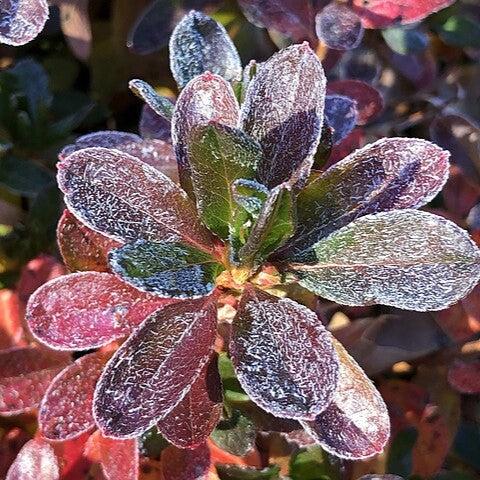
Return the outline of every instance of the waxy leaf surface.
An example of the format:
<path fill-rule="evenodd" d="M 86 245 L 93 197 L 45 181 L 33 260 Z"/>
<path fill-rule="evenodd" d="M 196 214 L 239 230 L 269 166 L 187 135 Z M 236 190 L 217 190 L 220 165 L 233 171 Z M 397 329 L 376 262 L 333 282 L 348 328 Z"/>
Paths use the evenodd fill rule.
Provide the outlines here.
<path fill-rule="evenodd" d="M 448 152 L 425 140 L 405 138 L 392 138 L 378 141 L 354 152 L 308 184 L 297 198 L 298 228 L 291 240 L 284 246 L 287 255 L 304 250 L 320 239 L 339 229 L 359 217 L 376 212 L 396 209 L 417 208 L 429 202 L 441 190 L 448 176 Z"/>
<path fill-rule="evenodd" d="M 320 11 L 316 17 L 316 31 L 319 38 L 330 48 L 340 50 L 347 50 L 356 48 L 360 43 L 363 37 L 364 30 L 360 18 L 347 5 L 334 2 L 332 2 Z"/>
<path fill-rule="evenodd" d="M 333 144 L 337 144 L 351 132 L 357 123 L 357 117 L 356 102 L 350 98 L 342 95 L 327 95 L 325 99 L 325 116 L 326 122 L 333 130 Z"/>
<path fill-rule="evenodd" d="M 28 303 L 26 316 L 29 327 L 37 339 L 52 348 L 63 350 L 84 350 L 98 347 L 128 334 L 150 314 L 170 301 L 140 292 L 108 273 L 90 272 L 82 272 L 63 276 L 45 284 L 34 293 Z"/>
<path fill-rule="evenodd" d="M 175 79 L 180 88 L 185 87 L 190 80 L 208 71 L 218 75 L 228 81 L 241 79 L 242 69 L 240 58 L 234 45 L 223 26 L 203 13 L 191 10 L 180 22 L 173 31 L 169 44 L 170 52 L 170 68 Z"/>
<path fill-rule="evenodd" d="M 262 151 L 260 145 L 241 131 L 234 128 L 213 124 L 199 128 L 191 135 L 188 148 L 192 176 L 193 188 L 200 216 L 207 227 L 222 238 L 227 239 L 232 230 L 233 219 L 237 206 L 233 197 L 232 184 L 239 179 L 253 179 L 258 165 L 262 157 Z"/>
<path fill-rule="evenodd" d="M 71 272 L 80 271 L 92 271 L 105 272 L 109 271 L 108 260 L 108 252 L 121 244 L 85 226 L 72 214 L 66 209 L 60 219 L 57 229 L 57 240 L 59 249 L 65 264 Z"/>
<path fill-rule="evenodd" d="M 361 368 L 338 341 L 333 339 L 334 344 L 340 363 L 338 386 L 330 405 L 312 421 L 305 421 L 301 422 L 308 433 L 328 452 L 336 456 L 349 459 L 360 459 L 369 457 L 382 452 L 389 438 L 390 432 L 390 421 L 388 411 L 382 398 L 371 381 L 365 374 Z"/>
<path fill-rule="evenodd" d="M 208 254 L 179 243 L 159 243 L 140 240 L 125 245 L 110 252 L 109 260 L 112 271 L 127 283 L 143 291 L 167 298 L 196 298 L 208 295 L 215 287 L 215 279 L 224 268 Z"/>
<path fill-rule="evenodd" d="M 94 406 L 94 414 L 97 424 L 105 435 L 116 437 L 134 437 L 146 430 L 171 412 L 186 395 L 208 361 L 210 357 L 216 333 L 216 315 L 215 298 L 209 297 L 203 299 L 180 302 L 165 307 L 150 316 L 120 348 L 108 363 L 96 388 Z"/>
<path fill-rule="evenodd" d="M 77 437 L 95 426 L 92 409 L 94 389 L 106 362 L 109 358 L 103 353 L 93 353 L 82 357 L 61 371 L 51 383 L 41 403 L 39 413 L 39 426 L 43 436 L 49 440 L 69 440 Z"/>
<path fill-rule="evenodd" d="M 193 449 L 205 442 L 219 421 L 222 411 L 222 387 L 217 365 L 217 354 L 214 354 L 210 360 L 205 366 L 197 379 L 192 385 L 189 391 L 176 407 L 163 419 L 156 426 L 165 439 L 177 447 Z"/>
<path fill-rule="evenodd" d="M 188 193 L 193 195 L 190 174 L 189 156 L 187 149 L 190 137 L 194 128 L 206 125 L 213 121 L 217 123 L 232 127 L 237 127 L 239 112 L 239 106 L 232 88 L 221 76 L 205 73 L 191 81 L 182 91 L 177 100 L 172 121 L 172 139 L 178 162 L 180 181 L 182 186 Z"/>
<path fill-rule="evenodd" d="M 101 233 L 121 241 L 133 241 L 139 239 L 158 241 L 182 241 L 208 251 L 212 248 L 212 240 L 208 231 L 197 221 L 194 207 L 183 191 L 166 176 L 135 158 L 119 151 L 102 148 L 89 148 L 71 154 L 59 164 L 58 183 L 65 195 L 65 202 L 73 214 L 89 227 Z"/>
<path fill-rule="evenodd" d="M 34 347 L 21 347 L 0 351 L 0 415 L 16 415 L 30 410 L 37 407 L 50 382 L 64 367 L 70 363 L 70 355 L 54 352 Z"/>
<path fill-rule="evenodd" d="M 404 309 L 422 311 L 443 309 L 459 300 L 471 291 L 480 278 L 480 251 L 465 231 L 450 221 L 429 213 L 413 210 L 400 210 L 364 216 L 316 243 L 314 249 L 317 263 L 309 265 L 295 264 L 294 270 L 298 275 L 300 284 L 318 295 L 341 304 L 354 305 L 384 304 Z"/>
<path fill-rule="evenodd" d="M 35 38 L 42 30 L 48 18 L 48 5 L 46 0 L 0 0 L 0 42 L 10 45 L 17 46 L 26 44 Z"/>
<path fill-rule="evenodd" d="M 171 100 L 158 94 L 153 87 L 146 82 L 139 79 L 134 79 L 129 81 L 129 87 L 133 93 L 143 100 L 156 114 L 170 121 L 173 114 L 174 106 Z"/>
<path fill-rule="evenodd" d="M 330 336 L 315 313 L 303 306 L 289 299 L 281 299 L 261 291 L 249 287 L 242 298 L 237 314 L 233 322 L 230 349 L 231 356 L 239 382 L 250 398 L 262 408 L 278 417 L 312 419 L 326 407 L 332 399 L 337 383 L 338 361 Z"/>
<path fill-rule="evenodd" d="M 320 139 L 323 116 L 326 79 L 320 62 L 307 43 L 300 45 L 293 45 L 275 54 L 263 64 L 249 85 L 241 115 L 241 126 L 250 135 L 260 142 L 264 153 L 264 159 L 260 166 L 258 177 L 261 183 L 270 188 L 290 180 L 295 176 L 300 180 L 307 177 Z"/>

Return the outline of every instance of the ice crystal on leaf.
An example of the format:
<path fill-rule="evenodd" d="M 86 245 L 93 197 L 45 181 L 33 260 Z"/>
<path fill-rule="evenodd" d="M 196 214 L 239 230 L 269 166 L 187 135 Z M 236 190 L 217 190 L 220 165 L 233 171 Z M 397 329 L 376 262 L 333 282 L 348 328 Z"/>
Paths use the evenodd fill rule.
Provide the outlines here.
<path fill-rule="evenodd" d="M 389 419 L 382 398 L 363 371 L 325 327 L 315 312 L 287 297 L 296 282 L 317 295 L 348 305 L 382 304 L 423 311 L 444 308 L 468 294 L 480 278 L 480 252 L 464 231 L 448 220 L 417 210 L 435 197 L 448 178 L 449 153 L 429 141 L 407 138 L 382 139 L 366 146 L 320 173 L 315 155 L 323 134 L 330 132 L 337 143 L 357 124 L 365 124 L 382 110 L 382 97 L 362 81 L 336 81 L 328 89 L 320 60 L 307 43 L 289 46 L 260 65 L 251 62 L 242 73 L 235 47 L 223 27 L 204 15 L 193 11 L 179 23 L 170 42 L 171 66 L 181 92 L 175 104 L 161 97 L 146 83 L 135 79 L 130 86 L 147 104 L 144 130 L 149 139 L 123 132 L 101 132 L 84 136 L 61 152 L 57 178 L 67 207 L 57 231 L 60 249 L 70 273 L 47 283 L 33 294 L 27 307 L 27 320 L 35 339 L 55 349 L 75 351 L 101 348 L 70 364 L 61 356 L 30 375 L 55 378 L 41 403 L 40 428 L 49 439 L 73 438 L 96 426 L 101 430 L 94 434 L 106 470 L 115 471 L 115 463 L 107 453 L 113 438 L 120 439 L 116 453 L 126 452 L 133 466 L 134 439 L 155 426 L 172 445 L 161 452 L 164 478 L 175 478 L 183 462 L 197 462 L 196 479 L 210 470 L 209 437 L 233 446 L 229 430 L 215 429 L 223 412 L 224 419 L 244 417 L 252 429 L 251 416 L 262 424 L 261 430 L 276 429 L 303 445 L 314 442 L 335 455 L 350 459 L 369 457 L 381 451 L 389 438 Z M 377 1 L 361 8 L 353 1 L 353 12 L 334 5 L 323 14 L 342 17 L 353 29 L 338 47 L 351 48 L 363 30 L 356 15 L 369 28 L 368 15 L 393 3 Z M 20 397 L 28 385 L 12 367 L 0 371 L 0 404 L 12 392 Z M 269 3 L 294 10 L 298 2 L 261 2 L 241 1 L 250 15 L 262 20 Z M 406 23 L 422 16 L 425 3 L 402 1 L 396 11 Z M 175 155 L 180 186 L 163 174 Z M 154 138 L 158 129 L 171 128 L 172 144 Z M 320 29 L 325 41 L 333 42 L 328 20 Z M 35 407 L 21 403 L 11 405 L 12 412 Z M 110 358 L 107 364 L 102 347 L 107 346 Z M 83 411 L 72 417 L 72 404 Z M 450 2 L 437 1 L 438 8 Z"/>

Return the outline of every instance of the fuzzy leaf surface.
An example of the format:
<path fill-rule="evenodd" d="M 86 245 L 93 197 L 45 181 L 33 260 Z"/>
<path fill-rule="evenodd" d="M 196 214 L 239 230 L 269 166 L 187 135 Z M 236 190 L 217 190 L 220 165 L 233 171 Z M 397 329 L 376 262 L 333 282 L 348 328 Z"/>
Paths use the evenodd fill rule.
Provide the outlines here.
<path fill-rule="evenodd" d="M 430 142 L 418 139 L 402 138 L 392 138 L 378 141 L 356 151 L 330 168 L 323 174 L 312 181 L 297 197 L 298 228 L 291 240 L 286 243 L 284 252 L 290 255 L 294 252 L 301 252 L 317 241 L 362 216 L 382 211 L 420 207 L 432 200 L 442 188 L 448 176 L 449 162 L 449 153 Z"/>
<path fill-rule="evenodd" d="M 158 94 L 152 86 L 143 80 L 138 79 L 134 79 L 129 81 L 129 87 L 135 95 L 141 99 L 158 115 L 168 120 L 171 120 L 173 114 L 174 106 L 171 100 Z"/>
<path fill-rule="evenodd" d="M 190 300 L 169 305 L 151 315 L 120 348 L 108 363 L 96 388 L 94 404 L 94 416 L 99 427 L 105 435 L 119 438 L 134 437 L 146 430 L 171 412 L 186 395 L 208 361 L 210 357 L 216 333 L 216 309 L 214 296 L 197 300 Z"/>
<path fill-rule="evenodd" d="M 269 191 L 265 186 L 255 181 L 244 179 L 237 179 L 231 186 L 233 197 L 236 203 L 242 207 L 255 218 L 257 218 L 261 210 L 262 206 L 268 198 Z"/>
<path fill-rule="evenodd" d="M 223 407 L 222 398 L 222 387 L 217 365 L 217 355 L 216 352 L 202 370 L 199 377 L 192 385 L 189 391 L 176 407 L 162 420 L 158 422 L 157 427 L 163 437 L 178 448 L 196 448 L 207 440 L 220 419 Z"/>
<path fill-rule="evenodd" d="M 26 318 L 31 331 L 38 340 L 52 348 L 63 350 L 84 350 L 98 347 L 128 334 L 149 315 L 170 301 L 140 292 L 108 273 L 92 272 L 81 272 L 60 277 L 45 284 L 32 295 L 27 306 Z"/>
<path fill-rule="evenodd" d="M 333 144 L 337 144 L 351 132 L 357 123 L 357 115 L 356 102 L 348 97 L 340 95 L 327 95 L 325 99 L 325 116 L 326 122 L 333 130 Z"/>
<path fill-rule="evenodd" d="M 465 231 L 452 222 L 430 213 L 413 210 L 400 210 L 364 216 L 316 243 L 314 249 L 317 263 L 307 265 L 297 264 L 292 268 L 297 274 L 301 285 L 318 295 L 341 304 L 352 305 L 384 304 L 404 309 L 422 311 L 443 309 L 459 300 L 471 291 L 480 278 L 480 251 Z"/>
<path fill-rule="evenodd" d="M 156 241 L 182 241 L 208 251 L 212 246 L 212 240 L 208 231 L 197 221 L 194 207 L 183 191 L 166 176 L 135 158 L 119 151 L 102 148 L 89 148 L 71 154 L 59 164 L 58 183 L 65 196 L 65 202 L 73 214 L 89 227 L 114 239 L 127 242 L 142 239 Z"/>
<path fill-rule="evenodd" d="M 189 161 L 188 147 L 190 136 L 194 128 L 207 125 L 212 121 L 216 123 L 232 127 L 237 127 L 239 112 L 239 106 L 231 85 L 220 76 L 209 73 L 205 73 L 194 79 L 183 89 L 177 100 L 172 120 L 172 139 L 178 162 L 180 182 L 185 191 L 193 195 L 190 173 L 191 169 Z"/>
<path fill-rule="evenodd" d="M 360 367 L 337 340 L 332 339 L 340 362 L 338 386 L 330 405 L 312 421 L 301 422 L 308 433 L 319 442 L 323 449 L 336 456 L 349 459 L 358 459 L 367 458 L 381 452 L 387 443 L 390 433 L 390 421 L 388 411 L 381 396 L 373 384 Z"/>
<path fill-rule="evenodd" d="M 262 408 L 276 416 L 284 418 L 302 418 L 312 419 L 327 407 L 332 398 L 337 384 L 338 368 L 338 360 L 329 335 L 315 313 L 303 306 L 289 299 L 281 299 L 249 286 L 242 299 L 240 306 L 232 326 L 232 336 L 230 344 L 231 357 L 239 382 L 250 398 Z"/>
<path fill-rule="evenodd" d="M 249 85 L 241 114 L 241 127 L 252 137 L 259 141 L 264 152 L 264 159 L 260 166 L 258 176 L 260 182 L 271 188 L 294 178 L 300 180 L 307 177 L 320 139 L 323 116 L 326 81 L 322 66 L 316 55 L 306 44 L 293 45 L 275 54 L 263 64 Z"/>
<path fill-rule="evenodd" d="M 211 18 L 201 12 L 192 10 L 180 22 L 173 31 L 169 44 L 170 52 L 170 68 L 175 79 L 180 88 L 185 87 L 190 80 L 208 71 L 218 75 L 228 81 L 239 80 L 242 74 L 242 68 L 240 58 L 234 45 L 223 26 Z"/>

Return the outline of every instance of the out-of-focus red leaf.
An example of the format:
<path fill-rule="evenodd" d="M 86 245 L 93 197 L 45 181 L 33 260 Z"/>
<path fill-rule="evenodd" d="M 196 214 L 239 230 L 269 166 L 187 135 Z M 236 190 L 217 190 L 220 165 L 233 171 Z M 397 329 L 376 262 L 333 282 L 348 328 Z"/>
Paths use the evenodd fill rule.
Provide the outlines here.
<path fill-rule="evenodd" d="M 109 272 L 108 257 L 108 252 L 122 244 L 95 231 L 84 225 L 72 214 L 68 210 L 64 210 L 62 217 L 60 219 L 57 229 L 57 238 L 59 249 L 65 264 L 71 272 L 80 271 L 88 271 Z"/>
<path fill-rule="evenodd" d="M 21 347 L 0 351 L 0 414 L 11 415 L 22 413 L 37 407 L 51 381 L 70 361 L 70 355 L 58 352 L 52 352 L 45 349 L 34 347 Z"/>
<path fill-rule="evenodd" d="M 210 450 L 205 442 L 195 449 L 179 449 L 173 446 L 168 447 L 162 451 L 161 459 L 162 471 L 164 480 L 208 480 L 211 467 L 211 463 Z"/>
<path fill-rule="evenodd" d="M 15 291 L 7 289 L 2 289 L 0 292 L 0 350 L 16 346 L 20 346 L 25 343 L 22 339 L 24 333 L 22 324 L 23 314 L 23 309 L 18 295 Z"/>
<path fill-rule="evenodd" d="M 138 291 L 110 274 L 97 272 L 80 272 L 64 276 L 51 281 L 37 290 L 28 303 L 26 318 L 31 331 L 39 340 L 52 348 L 63 350 L 83 350 L 97 347 L 128 334 L 150 314 L 171 301 Z"/>
<path fill-rule="evenodd" d="M 255 448 L 248 452 L 248 454 L 243 457 L 236 456 L 232 454 L 227 452 L 216 445 L 212 440 L 206 441 L 210 451 L 211 465 L 220 464 L 225 464 L 240 465 L 256 467 L 261 467 L 262 461 L 259 451 Z"/>
<path fill-rule="evenodd" d="M 91 462 L 84 453 L 85 448 L 91 433 L 87 432 L 74 439 L 60 442 L 54 442 L 50 444 L 53 448 L 58 459 L 60 470 L 62 480 L 74 480 L 88 478 L 89 471 L 91 466 Z"/>
<path fill-rule="evenodd" d="M 5 478 L 9 468 L 14 461 L 17 455 L 25 443 L 30 440 L 29 434 L 25 431 L 17 427 L 15 427 L 9 430 L 5 430 L 0 435 L 0 478 Z"/>
<path fill-rule="evenodd" d="M 60 480 L 60 469 L 58 464 L 58 460 L 52 447 L 44 440 L 38 438 L 29 441 L 22 448 L 8 472 L 6 480 Z"/>
<path fill-rule="evenodd" d="M 479 359 L 471 361 L 455 360 L 448 370 L 448 380 L 451 386 L 461 393 L 470 394 L 476 394 L 480 393 L 480 361 Z"/>
<path fill-rule="evenodd" d="M 450 169 L 450 175 L 442 191 L 442 195 L 444 199 L 446 209 L 458 217 L 465 218 L 473 206 L 477 203 L 480 196 L 480 188 L 473 183 L 469 182 L 461 170 L 457 165 L 452 165 Z"/>
<path fill-rule="evenodd" d="M 92 409 L 94 390 L 109 355 L 98 352 L 81 357 L 73 364 L 68 366 L 57 375 L 50 385 L 41 403 L 39 413 L 39 426 L 44 437 L 50 440 L 67 440 L 75 438 L 94 427 L 94 422 Z"/>
<path fill-rule="evenodd" d="M 324 171 L 339 161 L 351 154 L 355 150 L 360 148 L 365 145 L 365 137 L 364 130 L 360 128 L 355 128 L 347 137 L 343 138 L 340 142 L 333 146 L 329 158 L 323 168 Z"/>
<path fill-rule="evenodd" d="M 104 475 L 106 480 L 138 480 L 139 476 L 139 457 L 137 440 L 133 439 L 121 440 L 109 438 L 104 436 L 97 430 L 88 440 L 86 448 L 86 456 L 95 462 L 100 463 Z"/>
<path fill-rule="evenodd" d="M 168 441 L 179 448 L 196 448 L 208 438 L 220 419 L 223 407 L 222 398 L 222 387 L 217 365 L 217 354 L 214 354 L 211 360 L 203 369 L 199 377 L 192 385 L 190 390 L 180 403 L 162 420 L 157 425 L 158 429 Z"/>

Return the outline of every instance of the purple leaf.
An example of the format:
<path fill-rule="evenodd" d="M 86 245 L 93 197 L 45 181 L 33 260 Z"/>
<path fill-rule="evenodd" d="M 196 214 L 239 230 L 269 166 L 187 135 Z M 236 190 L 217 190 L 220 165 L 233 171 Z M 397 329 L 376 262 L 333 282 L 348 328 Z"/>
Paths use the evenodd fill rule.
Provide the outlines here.
<path fill-rule="evenodd" d="M 215 353 L 207 365 L 206 364 L 197 380 L 192 385 L 190 390 L 178 405 L 162 420 L 157 425 L 158 430 L 172 444 L 179 448 L 195 448 L 202 444 L 210 435 L 220 419 L 223 407 L 222 398 L 222 387 L 217 365 L 217 354 Z"/>
<path fill-rule="evenodd" d="M 239 106 L 231 86 L 221 76 L 205 73 L 191 81 L 183 90 L 177 100 L 172 120 L 172 139 L 179 166 L 179 174 L 182 187 L 190 194 L 192 193 L 192 186 L 190 175 L 189 157 L 187 147 L 190 136 L 194 128 L 207 125 L 210 121 L 232 127 L 237 127 L 239 112 Z"/>
<path fill-rule="evenodd" d="M 151 315 L 120 348 L 107 365 L 96 388 L 94 404 L 94 414 L 97 424 L 105 435 L 120 438 L 132 438 L 143 432 L 170 413 L 187 394 L 210 358 L 216 334 L 217 317 L 215 296 L 206 298 L 175 303 L 167 306 Z"/>
<path fill-rule="evenodd" d="M 357 115 L 356 102 L 352 99 L 348 97 L 340 95 L 327 95 L 325 99 L 325 116 L 326 122 L 333 130 L 333 144 L 336 144 L 348 135 L 354 128 L 357 122 Z"/>
<path fill-rule="evenodd" d="M 26 316 L 29 327 L 37 339 L 52 348 L 63 350 L 84 350 L 98 347 L 128 334 L 150 314 L 171 301 L 140 292 L 108 273 L 82 272 L 63 276 L 46 283 L 31 296 L 27 306 Z"/>
<path fill-rule="evenodd" d="M 353 79 L 363 81 L 370 84 L 374 83 L 379 79 L 382 68 L 382 64 L 375 51 L 361 47 L 354 50 L 345 52 L 339 64 L 339 69 L 341 78 Z"/>
<path fill-rule="evenodd" d="M 169 446 L 162 451 L 161 458 L 162 479 L 172 480 L 209 480 L 209 472 L 211 468 L 211 459 L 209 447 L 207 443 L 203 443 L 194 450 L 179 449 L 173 446 Z"/>
<path fill-rule="evenodd" d="M 382 304 L 410 310 L 425 311 L 443 309 L 461 299 L 474 288 L 480 277 L 480 251 L 465 231 L 452 222 L 432 214 L 415 210 L 396 210 L 362 217 L 316 243 L 314 247 L 315 264 L 294 264 L 290 266 L 298 276 L 299 284 L 318 295 L 341 304 L 357 306 L 361 305 Z"/>
<path fill-rule="evenodd" d="M 183 241 L 202 250 L 211 251 L 213 247 L 212 237 L 196 218 L 195 208 L 182 190 L 167 177 L 150 166 L 129 155 L 116 150 L 101 148 L 88 148 L 71 154 L 58 165 L 58 183 L 65 196 L 65 202 L 73 214 L 89 227 L 114 239 L 127 242 L 142 239 L 156 241 Z"/>
<path fill-rule="evenodd" d="M 0 0 L 0 42 L 10 45 L 17 46 L 23 45 L 34 39 L 42 30 L 48 18 L 48 5 L 46 0 Z"/>
<path fill-rule="evenodd" d="M 145 104 L 142 109 L 141 115 L 138 128 L 141 136 L 146 139 L 156 139 L 171 143 L 171 122 L 156 114 L 149 106 Z"/>
<path fill-rule="evenodd" d="M 170 65 L 173 76 L 180 88 L 185 87 L 190 80 L 208 71 L 218 75 L 228 81 L 239 80 L 242 74 L 242 68 L 240 58 L 234 45 L 223 26 L 203 13 L 192 10 L 185 16 L 175 28 L 169 41 L 170 55 Z"/>
<path fill-rule="evenodd" d="M 363 37 L 364 30 L 360 18 L 347 5 L 333 2 L 328 5 L 317 14 L 316 19 L 316 31 L 319 38 L 330 48 L 340 50 L 348 50 L 356 48 L 360 43 Z"/>
<path fill-rule="evenodd" d="M 389 438 L 390 432 L 390 422 L 388 412 L 382 397 L 360 367 L 337 340 L 333 339 L 333 343 L 340 361 L 338 387 L 330 405 L 312 421 L 305 421 L 301 422 L 308 433 L 328 452 L 338 457 L 350 459 L 362 459 L 381 453 Z"/>
<path fill-rule="evenodd" d="M 277 53 L 264 63 L 249 85 L 241 114 L 241 125 L 246 132 L 259 141 L 264 151 L 265 158 L 259 168 L 259 180 L 269 188 L 290 180 L 300 169 L 302 177 L 307 178 L 320 139 L 323 116 L 326 79 L 320 62 L 314 53 L 305 42 L 301 45 L 294 45 Z"/>
<path fill-rule="evenodd" d="M 239 382 L 250 398 L 262 408 L 278 417 L 312 419 L 327 407 L 337 386 L 338 362 L 330 337 L 315 313 L 303 306 L 289 299 L 280 299 L 250 286 L 245 291 L 232 326 L 232 336 L 230 344 L 230 352 Z"/>

